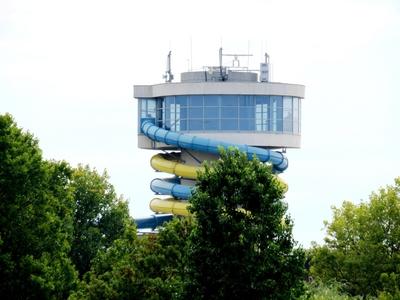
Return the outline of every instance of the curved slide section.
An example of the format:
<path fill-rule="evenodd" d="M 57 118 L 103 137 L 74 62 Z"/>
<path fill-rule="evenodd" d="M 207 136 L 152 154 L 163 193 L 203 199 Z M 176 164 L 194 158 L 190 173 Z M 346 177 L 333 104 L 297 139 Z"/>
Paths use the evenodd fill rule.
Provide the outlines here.
<path fill-rule="evenodd" d="M 235 147 L 246 154 L 249 160 L 253 159 L 256 155 L 261 162 L 270 162 L 272 165 L 275 172 L 278 173 L 282 172 L 288 168 L 288 160 L 282 153 L 261 148 L 245 145 L 231 143 L 205 138 L 169 131 L 154 125 L 150 120 L 146 120 L 142 123 L 141 128 L 142 132 L 148 137 L 154 141 L 161 142 L 170 145 L 185 149 L 211 153 L 219 155 L 219 147 L 226 149 L 230 147 Z"/>
<path fill-rule="evenodd" d="M 196 166 L 186 165 L 179 162 L 177 158 L 175 158 L 171 155 L 161 154 L 157 154 L 151 158 L 150 164 L 155 170 L 171 174 L 175 174 L 175 175 L 190 179 L 197 179 L 197 170 L 202 169 L 202 167 Z"/>
<path fill-rule="evenodd" d="M 187 165 L 179 161 L 177 153 L 170 153 L 168 154 L 158 154 L 152 157 L 151 162 L 151 166 L 156 170 L 176 175 L 176 177 L 165 179 L 154 179 L 150 185 L 152 191 L 159 195 L 168 195 L 174 197 L 165 199 L 155 198 L 150 203 L 150 208 L 155 212 L 164 214 L 165 215 L 157 214 L 148 218 L 138 219 L 135 220 L 139 229 L 148 228 L 155 228 L 163 223 L 172 219 L 173 215 L 187 216 L 191 214 L 187 211 L 188 202 L 182 199 L 188 199 L 191 195 L 194 187 L 180 184 L 180 177 L 191 179 L 197 179 L 197 170 L 203 167 Z M 275 173 L 283 172 L 288 166 L 288 162 L 286 157 L 282 153 L 266 149 L 245 145 L 241 145 L 230 143 L 169 131 L 154 125 L 154 119 L 147 119 L 142 122 L 141 131 L 148 137 L 154 141 L 160 142 L 184 149 L 219 154 L 219 147 L 226 149 L 230 147 L 235 147 L 246 154 L 250 161 L 255 155 L 262 162 L 270 162 Z M 287 187 L 283 180 L 280 181 Z"/>

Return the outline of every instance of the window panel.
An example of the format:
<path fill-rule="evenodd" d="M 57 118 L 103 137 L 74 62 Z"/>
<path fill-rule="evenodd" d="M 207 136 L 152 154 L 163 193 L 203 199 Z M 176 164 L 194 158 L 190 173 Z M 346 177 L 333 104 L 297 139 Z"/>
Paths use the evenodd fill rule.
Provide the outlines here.
<path fill-rule="evenodd" d="M 244 95 L 193 95 L 189 96 L 170 96 L 162 98 L 162 100 L 154 98 L 147 98 L 139 99 L 139 109 L 141 117 L 156 117 L 163 121 L 160 125 L 175 131 L 197 130 L 208 130 L 212 131 L 223 130 L 264 131 L 287 132 L 292 132 L 296 134 L 300 133 L 300 99 L 296 97 L 276 96 Z"/>
<path fill-rule="evenodd" d="M 204 106 L 220 106 L 220 96 L 218 95 L 208 95 L 204 96 Z"/>
<path fill-rule="evenodd" d="M 189 119 L 196 118 L 201 118 L 202 120 L 203 116 L 203 108 L 201 107 L 189 107 Z"/>
<path fill-rule="evenodd" d="M 293 124 L 292 105 L 292 97 L 283 97 L 283 131 L 286 132 L 293 132 Z"/>
<path fill-rule="evenodd" d="M 203 96 L 193 95 L 189 97 L 189 106 L 193 107 L 194 106 L 201 106 L 202 108 L 203 104 Z"/>
<path fill-rule="evenodd" d="M 267 96 L 255 96 L 256 98 L 256 104 L 268 104 L 269 102 L 269 97 Z"/>
<path fill-rule="evenodd" d="M 219 107 L 204 107 L 204 118 L 219 118 Z"/>
<path fill-rule="evenodd" d="M 236 119 L 221 119 L 221 130 L 238 130 L 238 120 Z"/>
<path fill-rule="evenodd" d="M 221 96 L 221 106 L 238 106 L 238 97 L 235 95 L 225 95 Z"/>
<path fill-rule="evenodd" d="M 205 119 L 204 122 L 204 129 L 207 130 L 219 130 L 219 119 Z"/>
<path fill-rule="evenodd" d="M 255 110 L 254 107 L 239 107 L 239 113 L 240 119 L 249 118 L 254 118 L 255 114 Z"/>
<path fill-rule="evenodd" d="M 297 134 L 298 132 L 299 134 L 299 106 L 298 108 L 299 103 L 299 99 L 297 98 L 293 98 L 293 133 Z"/>
<path fill-rule="evenodd" d="M 182 105 L 180 106 L 186 107 L 187 105 L 188 100 L 187 98 L 189 97 L 185 96 L 176 96 L 175 99 L 176 103 Z"/>
<path fill-rule="evenodd" d="M 188 128 L 187 124 L 188 120 L 186 119 L 181 119 L 180 122 L 180 129 L 181 131 L 185 131 L 189 129 L 186 128 Z"/>
<path fill-rule="evenodd" d="M 239 129 L 242 130 L 247 130 L 252 131 L 250 130 L 255 130 L 255 120 L 253 119 L 240 119 L 239 122 Z"/>
<path fill-rule="evenodd" d="M 249 95 L 245 95 L 243 96 L 239 96 L 239 106 L 254 107 L 255 103 L 255 100 L 253 96 Z"/>
<path fill-rule="evenodd" d="M 221 107 L 221 118 L 238 118 L 238 107 Z"/>
<path fill-rule="evenodd" d="M 195 119 L 190 119 L 188 120 L 189 126 L 189 130 L 203 130 L 203 120 Z"/>

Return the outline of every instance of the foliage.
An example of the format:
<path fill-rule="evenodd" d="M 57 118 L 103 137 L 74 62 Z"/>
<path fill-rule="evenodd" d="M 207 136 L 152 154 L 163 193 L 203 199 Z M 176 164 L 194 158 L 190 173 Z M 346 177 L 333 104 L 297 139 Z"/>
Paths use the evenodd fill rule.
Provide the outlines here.
<path fill-rule="evenodd" d="M 0 296 L 11 296 L 22 299 L 41 298 L 65 298 L 76 283 L 76 272 L 68 256 L 69 248 L 69 241 L 72 231 L 72 218 L 73 200 L 69 189 L 65 187 L 71 175 L 71 168 L 64 162 L 47 162 L 43 160 L 37 141 L 32 135 L 19 129 L 10 115 L 0 115 Z"/>
<path fill-rule="evenodd" d="M 122 236 L 126 225 L 133 222 L 129 215 L 127 202 L 122 199 L 117 197 L 113 187 L 108 181 L 108 176 L 105 171 L 101 176 L 96 170 L 89 169 L 89 166 L 78 166 L 74 171 L 72 175 L 71 186 L 75 202 L 74 219 L 74 225 L 71 254 L 72 259 L 81 276 L 90 269 L 92 259 L 95 257 L 98 251 L 107 249 L 112 243 L 116 239 Z"/>
<path fill-rule="evenodd" d="M 344 290 L 354 295 L 371 295 L 385 297 L 399 297 L 400 275 L 400 178 L 396 178 L 394 186 L 388 186 L 371 195 L 369 202 L 356 205 L 349 202 L 344 202 L 341 208 L 333 208 L 333 219 L 331 223 L 326 223 L 327 233 L 325 240 L 325 245 L 321 246 L 314 245 L 311 270 L 311 274 L 325 282 L 335 279 L 343 284 Z"/>
<path fill-rule="evenodd" d="M 357 296 L 353 297 L 348 295 L 341 292 L 341 287 L 338 283 L 332 282 L 334 283 L 326 284 L 313 282 L 306 284 L 306 293 L 299 298 L 299 300 L 353 300 L 351 299 L 358 300 L 356 299 L 362 300 L 361 296 Z"/>
<path fill-rule="evenodd" d="M 202 299 L 291 299 L 302 292 L 304 268 L 304 251 L 295 247 L 291 233 L 293 224 L 286 214 L 287 206 L 283 201 L 284 189 L 272 172 L 271 166 L 262 164 L 255 158 L 248 162 L 246 155 L 236 150 L 232 149 L 228 151 L 221 150 L 221 159 L 205 166 L 204 173 L 200 173 L 196 191 L 190 200 L 192 213 L 196 215 L 196 225 L 189 239 L 185 298 Z"/>
<path fill-rule="evenodd" d="M 147 235 L 137 238 L 135 227 L 127 227 L 124 236 L 114 241 L 111 247 L 103 252 L 99 252 L 91 269 L 86 275 L 77 292 L 72 295 L 70 299 L 177 299 L 182 294 L 183 282 L 182 278 L 184 265 L 186 241 L 192 229 L 192 223 L 190 219 L 175 219 L 167 224 L 158 235 Z"/>
<path fill-rule="evenodd" d="M 47 161 L 43 159 L 37 140 L 29 133 L 23 132 L 16 124 L 10 115 L 0 116 L 0 296 L 28 299 L 32 298 L 59 299 L 67 298 L 71 290 L 75 290 L 78 280 L 76 268 L 82 276 L 89 269 L 93 259 L 99 251 L 105 251 L 118 238 L 122 236 L 127 226 L 133 226 L 133 220 L 130 218 L 126 201 L 117 197 L 106 173 L 101 175 L 87 166 L 72 168 L 65 162 Z"/>

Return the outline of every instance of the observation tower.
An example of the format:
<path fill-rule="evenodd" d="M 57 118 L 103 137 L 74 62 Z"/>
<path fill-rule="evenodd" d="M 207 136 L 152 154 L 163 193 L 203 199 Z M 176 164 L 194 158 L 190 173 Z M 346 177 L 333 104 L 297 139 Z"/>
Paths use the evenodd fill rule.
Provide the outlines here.
<path fill-rule="evenodd" d="M 171 51 L 168 56 L 165 83 L 150 85 L 134 85 L 134 96 L 138 102 L 138 147 L 142 149 L 159 150 L 160 153 L 152 157 L 150 164 L 155 170 L 172 174 L 173 177 L 165 179 L 154 179 L 149 186 L 157 195 L 150 203 L 150 209 L 156 213 L 148 218 L 136 219 L 138 229 L 154 228 L 176 215 L 188 215 L 186 208 L 188 199 L 193 191 L 196 180 L 196 170 L 204 160 L 218 160 L 218 147 L 226 148 L 233 146 L 246 153 L 250 160 L 255 154 L 262 162 L 271 163 L 275 173 L 283 172 L 288 166 L 288 162 L 284 154 L 287 148 L 299 148 L 301 141 L 301 103 L 304 97 L 305 89 L 304 85 L 274 82 L 270 81 L 269 55 L 265 54 L 265 58 L 258 70 L 250 70 L 246 67 L 241 67 L 239 57 L 249 54 L 226 54 L 219 48 L 219 66 L 205 67 L 201 70 L 181 73 L 181 82 L 173 82 L 171 67 Z M 223 60 L 225 56 L 233 57 L 232 66 L 223 66 Z"/>

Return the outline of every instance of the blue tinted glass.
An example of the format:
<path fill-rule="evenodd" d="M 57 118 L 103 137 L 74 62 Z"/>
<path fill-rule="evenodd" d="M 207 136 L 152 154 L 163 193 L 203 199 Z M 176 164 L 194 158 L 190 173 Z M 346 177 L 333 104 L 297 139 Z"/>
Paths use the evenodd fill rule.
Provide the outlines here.
<path fill-rule="evenodd" d="M 282 96 L 270 96 L 271 102 L 277 103 L 276 104 L 277 107 L 282 107 L 283 105 L 283 100 Z"/>
<path fill-rule="evenodd" d="M 204 106 L 217 106 L 221 105 L 219 103 L 220 96 L 216 95 L 208 95 L 204 96 Z"/>
<path fill-rule="evenodd" d="M 204 118 L 219 118 L 219 107 L 205 107 L 204 110 Z"/>
<path fill-rule="evenodd" d="M 283 131 L 283 120 L 281 119 L 277 119 L 276 126 L 276 131 L 281 132 Z"/>
<path fill-rule="evenodd" d="M 203 106 L 203 96 L 195 96 L 193 95 L 189 97 L 189 105 L 192 106 Z"/>
<path fill-rule="evenodd" d="M 201 107 L 189 107 L 189 118 L 203 118 L 203 108 Z"/>
<path fill-rule="evenodd" d="M 189 130 L 203 130 L 203 120 L 189 120 Z"/>
<path fill-rule="evenodd" d="M 183 131 L 187 130 L 187 120 L 185 119 L 181 119 L 180 122 L 180 130 Z"/>
<path fill-rule="evenodd" d="M 145 118 L 146 117 L 147 105 L 147 100 L 145 99 L 140 99 L 140 114 L 141 118 Z"/>
<path fill-rule="evenodd" d="M 239 112 L 240 118 L 254 118 L 255 113 L 255 109 L 254 106 L 252 107 L 239 107 Z"/>
<path fill-rule="evenodd" d="M 254 101 L 254 97 L 250 95 L 246 95 L 244 96 L 239 96 L 239 105 L 242 106 L 253 106 L 255 105 Z"/>
<path fill-rule="evenodd" d="M 238 107 L 221 107 L 221 117 L 224 118 L 238 118 Z"/>
<path fill-rule="evenodd" d="M 221 130 L 238 130 L 238 120 L 236 119 L 221 119 Z"/>
<path fill-rule="evenodd" d="M 221 106 L 238 106 L 238 97 L 235 95 L 225 95 L 221 96 Z"/>
<path fill-rule="evenodd" d="M 168 117 L 165 121 L 164 126 L 165 129 L 169 130 L 171 126 L 171 123 L 169 118 Z"/>
<path fill-rule="evenodd" d="M 165 102 L 168 107 L 171 105 L 169 104 L 173 104 L 175 99 L 173 98 L 175 97 L 165 97 Z"/>
<path fill-rule="evenodd" d="M 256 104 L 268 104 L 269 102 L 269 97 L 267 96 L 255 96 L 256 98 Z"/>
<path fill-rule="evenodd" d="M 255 130 L 255 120 L 253 119 L 240 119 L 239 122 L 240 130 Z"/>
<path fill-rule="evenodd" d="M 187 96 L 176 96 L 176 104 L 180 104 L 182 106 L 187 106 Z M 168 96 L 167 98 L 169 98 Z"/>
<path fill-rule="evenodd" d="M 187 117 L 187 112 L 188 108 L 186 107 L 180 107 L 180 118 L 182 119 L 186 119 Z"/>
<path fill-rule="evenodd" d="M 207 130 L 218 130 L 219 128 L 219 120 L 217 119 L 208 119 L 204 120 L 204 129 Z"/>

